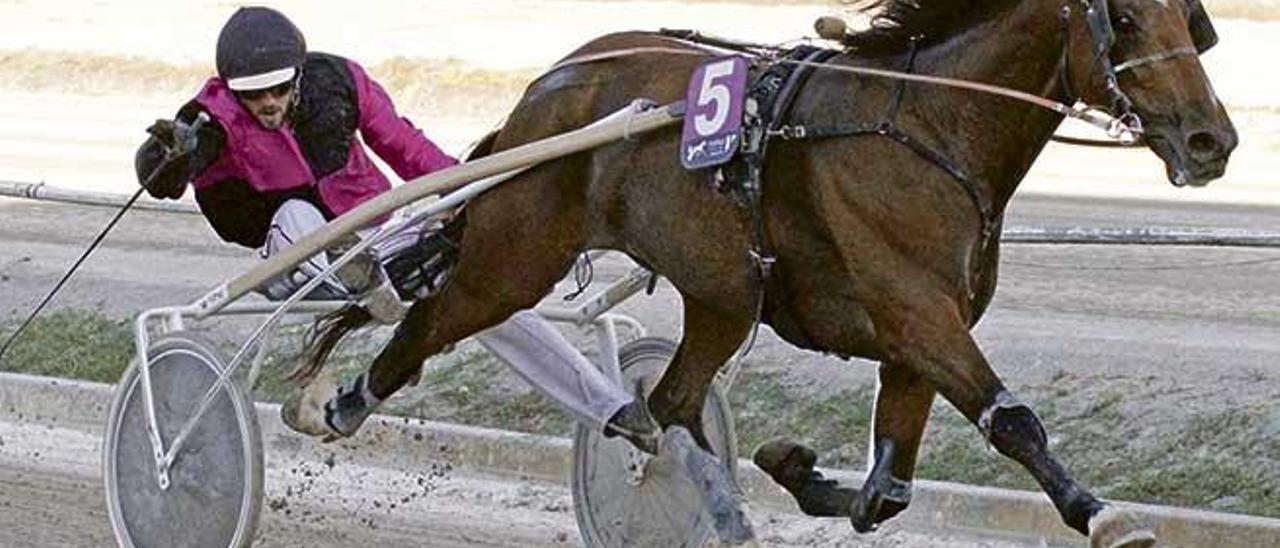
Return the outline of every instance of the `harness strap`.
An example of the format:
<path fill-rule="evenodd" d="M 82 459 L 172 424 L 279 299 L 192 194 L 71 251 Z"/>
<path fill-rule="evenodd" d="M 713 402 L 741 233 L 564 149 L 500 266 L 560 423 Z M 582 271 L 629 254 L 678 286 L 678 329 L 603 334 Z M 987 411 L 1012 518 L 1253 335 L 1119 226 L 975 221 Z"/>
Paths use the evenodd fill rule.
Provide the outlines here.
<path fill-rule="evenodd" d="M 761 52 L 773 52 L 780 51 L 778 47 L 766 44 L 743 41 L 734 39 L 705 34 L 697 30 L 691 29 L 678 29 L 662 28 L 658 31 L 659 35 L 702 45 L 740 52 L 754 54 Z"/>
<path fill-rule="evenodd" d="M 776 128 L 771 135 L 787 140 L 820 139 L 875 135 L 887 138 L 906 147 L 922 158 L 940 168 L 957 181 L 972 201 L 980 218 L 982 234 L 982 244 L 985 249 L 996 226 L 996 216 L 992 201 L 961 167 L 945 154 L 902 131 L 895 123 L 903 98 L 906 79 L 899 79 L 884 119 L 875 123 L 838 123 L 826 126 L 810 127 L 803 124 L 797 124 Z M 917 50 L 914 41 L 904 73 L 909 75 L 914 68 Z"/>
<path fill-rule="evenodd" d="M 935 164 L 959 183 L 975 203 L 984 219 L 992 218 L 991 207 L 972 183 L 969 176 L 959 165 L 944 154 L 906 133 L 890 122 L 876 122 L 874 123 L 845 123 L 816 127 L 801 125 L 783 126 L 776 136 L 785 140 L 823 139 L 846 137 L 876 135 L 887 138 L 904 146 L 931 163 Z"/>
<path fill-rule="evenodd" d="M 789 112 L 799 92 L 814 69 L 813 65 L 792 66 L 773 61 L 753 84 L 748 94 L 744 127 L 746 135 L 737 169 L 733 169 L 738 176 L 725 178 L 738 181 L 742 196 L 752 218 L 753 244 L 750 254 L 756 265 L 762 294 L 776 260 L 767 241 L 762 202 L 762 187 L 768 143 Z M 802 46 L 787 53 L 784 59 L 796 59 L 819 65 L 838 53 L 834 50 Z"/>

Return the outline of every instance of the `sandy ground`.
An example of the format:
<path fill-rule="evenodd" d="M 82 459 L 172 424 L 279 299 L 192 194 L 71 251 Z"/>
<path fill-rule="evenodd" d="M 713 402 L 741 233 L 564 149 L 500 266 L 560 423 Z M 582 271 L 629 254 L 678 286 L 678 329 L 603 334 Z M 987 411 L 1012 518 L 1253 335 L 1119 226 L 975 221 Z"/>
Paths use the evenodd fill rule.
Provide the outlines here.
<path fill-rule="evenodd" d="M 567 487 L 508 477 L 481 476 L 457 470 L 454 463 L 441 460 L 422 470 L 394 470 L 356 465 L 348 452 L 316 450 L 324 456 L 314 460 L 285 459 L 267 452 L 266 491 L 255 546 L 260 548 L 343 547 L 358 545 L 397 547 L 539 547 L 580 546 L 571 498 Z M 106 512 L 98 458 L 101 443 L 99 435 L 28 418 L 14 422 L 15 417 L 0 414 L 0 525 L 0 546 L 37 546 L 43 548 L 85 548 L 112 545 L 113 538 Z M 857 536 L 843 520 L 816 520 L 771 509 L 750 510 L 760 539 L 768 546 L 786 547 L 917 548 L 948 546 L 967 548 L 1014 548 L 1024 545 L 951 533 L 922 531 L 917 523 L 909 529 L 891 524 L 876 534 Z"/>

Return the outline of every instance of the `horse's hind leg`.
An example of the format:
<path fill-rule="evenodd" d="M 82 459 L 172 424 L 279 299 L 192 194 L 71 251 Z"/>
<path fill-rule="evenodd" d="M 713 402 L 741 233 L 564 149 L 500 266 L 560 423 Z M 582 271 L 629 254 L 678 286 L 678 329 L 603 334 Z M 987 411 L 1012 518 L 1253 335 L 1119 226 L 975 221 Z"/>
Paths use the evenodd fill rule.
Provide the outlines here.
<path fill-rule="evenodd" d="M 296 415 L 303 417 L 301 431 L 339 436 L 352 435 L 380 402 L 419 375 L 423 361 L 451 343 L 504 321 L 515 312 L 532 307 L 559 281 L 583 243 L 581 192 L 572 192 L 576 180 L 566 175 L 570 169 L 581 168 L 570 159 L 546 163 L 471 201 L 465 213 L 467 224 L 452 274 L 439 293 L 415 303 L 366 374 L 360 375 L 317 409 L 309 407 Z"/>
<path fill-rule="evenodd" d="M 886 363 L 881 366 L 879 388 L 876 398 L 870 455 L 868 459 L 869 473 L 861 489 L 842 487 L 815 470 L 817 455 L 814 450 L 787 439 L 776 440 L 763 445 L 753 457 L 757 465 L 791 493 L 805 514 L 820 517 L 849 517 L 856 530 L 866 532 L 905 509 L 909 503 L 913 475 L 919 447 L 935 393 L 931 386 L 908 368 Z"/>
<path fill-rule="evenodd" d="M 569 267 L 581 247 L 583 239 L 579 216 L 567 208 L 558 184 L 562 170 L 546 164 L 473 201 L 466 211 L 467 221 L 454 270 L 441 292 L 414 304 L 370 369 L 370 387 L 375 397 L 384 398 L 417 376 L 425 359 L 437 353 L 446 346 L 505 320 L 515 312 L 533 307 L 546 295 Z"/>
<path fill-rule="evenodd" d="M 736 487 L 711 452 L 702 428 L 702 412 L 706 396 L 718 370 L 735 352 L 753 326 L 749 315 L 712 308 L 684 294 L 685 323 L 684 335 L 676 354 L 648 401 L 656 419 L 666 430 L 660 445 L 660 455 L 678 463 L 698 487 L 721 542 L 728 546 L 754 543 L 754 532 L 741 507 Z"/>
<path fill-rule="evenodd" d="M 683 336 L 675 356 L 649 398 L 649 406 L 655 418 L 663 428 L 674 425 L 687 428 L 702 447 L 711 450 L 702 431 L 702 411 L 705 399 L 717 372 L 737 350 L 752 329 L 752 319 L 747 315 L 716 309 L 686 295 L 684 299 L 684 321 Z"/>

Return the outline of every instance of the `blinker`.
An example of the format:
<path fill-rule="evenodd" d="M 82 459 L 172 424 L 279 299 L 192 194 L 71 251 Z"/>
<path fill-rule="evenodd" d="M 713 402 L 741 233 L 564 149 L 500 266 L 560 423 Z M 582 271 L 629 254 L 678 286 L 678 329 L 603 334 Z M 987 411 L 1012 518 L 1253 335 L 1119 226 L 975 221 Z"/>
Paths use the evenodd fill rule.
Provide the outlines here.
<path fill-rule="evenodd" d="M 1188 24 L 1190 36 L 1198 54 L 1202 54 L 1216 46 L 1219 40 L 1216 30 L 1201 0 L 1188 0 Z M 1108 0 L 1085 0 L 1087 21 L 1096 43 L 1101 50 L 1099 53 L 1106 53 L 1115 42 L 1115 36 L 1109 15 Z"/>
<path fill-rule="evenodd" d="M 1202 54 L 1214 47 L 1218 42 L 1218 35 L 1201 0 L 1188 0 L 1188 22 L 1190 35 L 1197 52 Z"/>

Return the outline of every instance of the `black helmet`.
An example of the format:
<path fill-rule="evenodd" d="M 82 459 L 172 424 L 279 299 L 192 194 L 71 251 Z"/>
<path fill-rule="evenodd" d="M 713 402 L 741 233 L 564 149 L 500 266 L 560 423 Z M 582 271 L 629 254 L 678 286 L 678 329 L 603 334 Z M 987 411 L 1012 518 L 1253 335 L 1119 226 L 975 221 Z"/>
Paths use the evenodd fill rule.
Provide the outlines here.
<path fill-rule="evenodd" d="M 226 81 L 230 89 L 238 91 L 268 88 L 290 80 L 296 76 L 305 59 L 306 50 L 305 41 L 301 32 L 287 17 L 274 9 L 263 7 L 245 7 L 236 11 L 223 27 L 218 39 L 216 51 L 216 66 L 218 75 Z"/>

